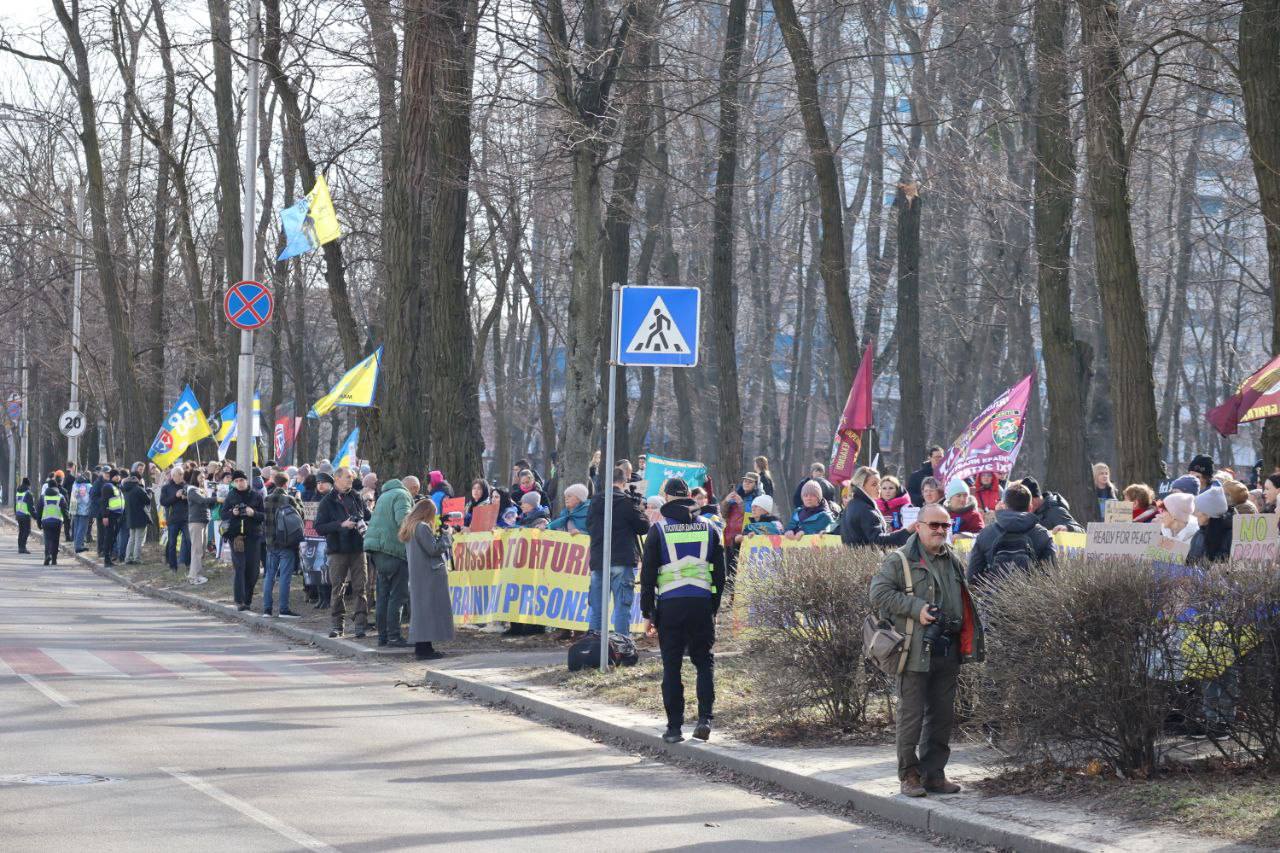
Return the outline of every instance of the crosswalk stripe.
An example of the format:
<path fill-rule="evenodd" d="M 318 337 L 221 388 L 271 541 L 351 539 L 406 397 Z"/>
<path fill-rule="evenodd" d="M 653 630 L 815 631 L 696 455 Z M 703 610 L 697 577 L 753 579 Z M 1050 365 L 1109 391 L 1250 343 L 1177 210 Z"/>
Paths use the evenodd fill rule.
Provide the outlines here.
<path fill-rule="evenodd" d="M 34 648 L 9 647 L 0 650 L 0 655 L 16 673 L 21 675 L 54 676 L 69 674 L 62 666 L 39 650 Z"/>
<path fill-rule="evenodd" d="M 118 669 L 94 653 L 86 650 L 74 649 L 43 648 L 39 650 L 55 661 L 73 676 L 90 677 L 127 678 L 128 674 Z"/>
<path fill-rule="evenodd" d="M 223 681 L 230 681 L 232 677 L 190 655 L 183 653 L 159 652 L 141 652 L 145 657 L 182 678 L 194 678 Z"/>

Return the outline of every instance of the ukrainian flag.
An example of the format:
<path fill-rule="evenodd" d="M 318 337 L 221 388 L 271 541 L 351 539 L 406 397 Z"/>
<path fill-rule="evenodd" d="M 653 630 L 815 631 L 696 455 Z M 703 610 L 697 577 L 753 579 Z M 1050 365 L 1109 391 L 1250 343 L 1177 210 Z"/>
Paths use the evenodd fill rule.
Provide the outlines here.
<path fill-rule="evenodd" d="M 286 239 L 286 246 L 276 260 L 284 260 L 303 254 L 339 238 L 341 232 L 325 177 L 321 174 L 316 176 L 315 184 L 307 195 L 291 206 L 282 210 L 280 215 L 282 228 Z"/>
<path fill-rule="evenodd" d="M 382 346 L 374 352 L 345 373 L 332 388 L 330 392 L 317 401 L 308 413 L 308 418 L 319 418 L 338 406 L 372 407 L 379 375 Z"/>
<path fill-rule="evenodd" d="M 209 423 L 199 404 L 191 387 L 187 385 L 162 425 L 147 455 L 160 467 L 165 468 L 181 457 L 188 447 L 203 438 L 212 434 Z"/>
<path fill-rule="evenodd" d="M 218 412 L 217 416 L 218 426 L 217 430 L 212 433 L 214 438 L 219 443 L 219 457 L 228 458 L 229 449 L 232 442 L 238 440 L 237 403 L 233 401 Z M 253 409 L 254 413 L 253 432 L 255 439 L 262 437 L 261 414 L 261 401 L 259 395 L 255 392 Z"/>
<path fill-rule="evenodd" d="M 357 452 L 359 433 L 359 427 L 353 429 L 341 447 L 333 464 L 335 468 L 340 467 L 351 467 L 357 464 Z"/>

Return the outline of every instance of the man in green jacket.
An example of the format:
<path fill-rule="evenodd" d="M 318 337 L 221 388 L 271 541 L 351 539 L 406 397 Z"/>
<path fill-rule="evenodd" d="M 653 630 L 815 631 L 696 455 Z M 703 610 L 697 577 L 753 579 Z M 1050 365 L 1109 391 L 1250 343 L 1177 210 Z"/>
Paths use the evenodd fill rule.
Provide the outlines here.
<path fill-rule="evenodd" d="M 364 539 L 364 550 L 372 561 L 376 572 L 375 621 L 378 637 L 378 646 L 400 648 L 408 645 L 401 635 L 402 613 L 408 603 L 408 567 L 405 545 L 398 537 L 398 529 L 413 505 L 413 493 L 418 492 L 418 479 L 407 476 L 404 481 L 392 478 L 384 484 L 375 504 Z"/>
<path fill-rule="evenodd" d="M 887 553 L 870 586 L 871 605 L 884 617 L 893 619 L 896 628 L 911 639 L 898 676 L 897 761 L 902 794 L 917 798 L 930 793 L 954 794 L 961 787 L 947 780 L 944 770 L 950 755 L 949 743 L 954 721 L 954 704 L 960 664 L 981 661 L 985 653 L 981 622 L 965 579 L 965 566 L 945 542 L 952 523 L 948 513 L 941 505 L 928 505 L 921 510 L 915 532 L 903 547 Z"/>

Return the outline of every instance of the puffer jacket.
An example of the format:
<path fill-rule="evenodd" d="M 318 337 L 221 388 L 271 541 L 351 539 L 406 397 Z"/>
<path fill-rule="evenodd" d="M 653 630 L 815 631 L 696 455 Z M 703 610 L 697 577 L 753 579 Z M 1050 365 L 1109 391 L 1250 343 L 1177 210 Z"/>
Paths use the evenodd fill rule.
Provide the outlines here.
<path fill-rule="evenodd" d="M 399 540 L 398 533 L 401 523 L 412 508 L 414 502 L 400 479 L 390 479 L 384 484 L 370 517 L 368 529 L 364 537 L 363 548 L 365 552 L 385 554 L 403 560 L 407 559 L 405 543 Z"/>
<path fill-rule="evenodd" d="M 1042 505 L 1035 512 L 1041 525 L 1051 532 L 1057 527 L 1061 526 L 1072 532 L 1084 532 L 1084 528 L 1077 522 L 1071 514 L 1069 504 L 1060 494 L 1052 492 L 1044 492 Z"/>
<path fill-rule="evenodd" d="M 590 503 L 582 500 L 572 511 L 566 506 L 558 516 L 548 524 L 548 529 L 555 530 L 562 530 L 567 532 L 583 534 L 588 533 L 588 518 L 590 510 Z"/>

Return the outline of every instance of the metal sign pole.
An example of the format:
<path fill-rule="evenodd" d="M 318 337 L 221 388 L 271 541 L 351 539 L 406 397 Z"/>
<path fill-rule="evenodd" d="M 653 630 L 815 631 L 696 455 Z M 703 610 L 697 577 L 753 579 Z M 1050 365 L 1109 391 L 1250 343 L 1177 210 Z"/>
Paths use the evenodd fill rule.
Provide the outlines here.
<path fill-rule="evenodd" d="M 243 248 L 242 279 L 249 280 L 254 278 L 256 248 L 255 244 L 256 226 L 256 175 L 257 169 L 259 78 L 259 0 L 250 0 L 249 6 L 247 78 L 247 88 L 244 120 L 242 244 Z M 247 474 L 251 474 L 255 439 L 253 426 L 254 370 L 254 332 L 241 330 L 238 366 L 236 467 Z"/>
<path fill-rule="evenodd" d="M 85 192 L 82 184 L 77 195 L 77 233 L 76 240 L 77 250 L 73 275 L 73 292 L 70 377 L 71 386 L 69 410 L 80 411 L 79 392 L 81 317 L 82 269 L 85 257 L 83 236 L 85 225 Z M 67 438 L 67 461 L 76 463 L 79 467 L 79 456 L 80 436 L 76 435 Z"/>
<path fill-rule="evenodd" d="M 617 361 L 619 345 L 619 304 L 621 285 L 615 282 L 611 287 L 611 319 L 610 346 L 608 358 L 609 372 L 609 382 L 605 456 L 600 467 L 601 488 L 604 500 L 603 539 L 602 559 L 600 624 L 601 628 L 600 672 L 608 672 L 609 664 L 608 650 L 611 625 L 609 606 L 611 580 L 613 503 L 612 495 L 615 446 L 615 411 L 617 388 Z"/>

